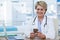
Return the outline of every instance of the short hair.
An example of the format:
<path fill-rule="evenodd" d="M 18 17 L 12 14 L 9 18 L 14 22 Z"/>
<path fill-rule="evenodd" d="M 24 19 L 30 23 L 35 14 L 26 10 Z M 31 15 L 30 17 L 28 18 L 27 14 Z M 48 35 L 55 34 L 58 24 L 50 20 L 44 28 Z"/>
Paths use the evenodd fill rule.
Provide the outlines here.
<path fill-rule="evenodd" d="M 38 1 L 35 6 L 35 10 L 36 9 L 38 5 L 39 5 L 46 9 L 47 11 L 47 3 L 43 1 Z"/>

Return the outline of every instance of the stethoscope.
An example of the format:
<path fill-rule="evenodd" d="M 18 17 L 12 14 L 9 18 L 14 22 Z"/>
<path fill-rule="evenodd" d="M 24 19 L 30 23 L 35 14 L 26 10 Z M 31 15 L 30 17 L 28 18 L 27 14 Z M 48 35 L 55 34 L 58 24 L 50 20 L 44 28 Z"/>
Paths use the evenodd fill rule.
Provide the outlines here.
<path fill-rule="evenodd" d="M 33 21 L 32 25 L 35 25 L 35 21 L 37 17 L 38 16 L 36 16 Z M 45 16 L 46 18 L 44 26 L 44 28 L 47 24 L 47 16 Z"/>

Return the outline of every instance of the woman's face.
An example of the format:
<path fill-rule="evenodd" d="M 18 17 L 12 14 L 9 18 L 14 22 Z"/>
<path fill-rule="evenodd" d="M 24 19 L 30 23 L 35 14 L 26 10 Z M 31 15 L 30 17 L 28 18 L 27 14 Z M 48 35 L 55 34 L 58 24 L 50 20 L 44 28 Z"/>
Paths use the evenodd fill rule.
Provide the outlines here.
<path fill-rule="evenodd" d="M 46 11 L 45 10 L 42 6 L 38 5 L 36 9 L 37 16 L 42 17 L 44 16 Z"/>

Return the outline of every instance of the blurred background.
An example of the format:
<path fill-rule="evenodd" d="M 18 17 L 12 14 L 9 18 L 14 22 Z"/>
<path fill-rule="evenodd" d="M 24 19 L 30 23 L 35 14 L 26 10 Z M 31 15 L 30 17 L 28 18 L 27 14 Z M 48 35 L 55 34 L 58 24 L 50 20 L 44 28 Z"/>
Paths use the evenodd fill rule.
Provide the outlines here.
<path fill-rule="evenodd" d="M 34 8 L 35 8 L 35 4 L 37 1 L 40 1 L 40 0 L 0 0 L 0 28 L 2 30 L 2 32 L 0 32 L 1 36 L 3 35 L 3 36 L 6 36 L 8 34 L 8 35 L 13 35 L 18 33 L 27 33 L 29 31 L 26 29 L 26 26 L 27 28 L 30 28 L 28 27 L 30 22 L 31 23 L 32 21 L 31 19 L 33 19 L 35 16 L 36 13 L 35 13 L 35 9 Z M 48 8 L 46 14 L 49 17 L 54 19 L 54 26 L 55 26 L 55 30 L 56 30 L 56 40 L 59 40 L 60 38 L 59 37 L 60 37 L 60 21 L 59 20 L 60 20 L 60 11 L 59 10 L 60 10 L 60 0 L 51 0 L 49 1 L 49 0 L 42 0 L 42 1 L 45 1 L 48 4 Z M 10 28 L 13 28 L 14 30 L 11 29 Z M 6 31 L 6 29 L 8 30 Z M 8 31 L 10 31 L 9 33 Z M 13 33 L 12 31 L 14 31 Z M 2 26 L 2 29 L 1 26 Z M 23 30 L 21 31 L 21 30 Z M 11 33 L 12 32 L 12 34 Z M 18 32 L 16 33 L 16 32 Z M 17 29 L 16 29 L 17 28 Z M 9 29 L 10 29 L 10 30 Z M 4 31 L 3 30 L 4 30 Z M 11 31 L 12 30 L 12 31 Z M 27 31 L 26 30 L 27 30 Z M 2 34 L 3 33 L 3 34 Z"/>

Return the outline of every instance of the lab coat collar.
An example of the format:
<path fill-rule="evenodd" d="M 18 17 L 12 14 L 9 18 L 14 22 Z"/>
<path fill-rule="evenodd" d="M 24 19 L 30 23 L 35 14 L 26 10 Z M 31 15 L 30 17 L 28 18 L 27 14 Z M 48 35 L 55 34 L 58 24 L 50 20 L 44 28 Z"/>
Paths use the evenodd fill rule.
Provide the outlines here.
<path fill-rule="evenodd" d="M 42 27 L 44 27 L 44 25 L 46 22 L 46 15 L 45 15 L 41 24 Z M 37 27 L 38 25 L 38 17 L 36 17 L 35 24 Z"/>

